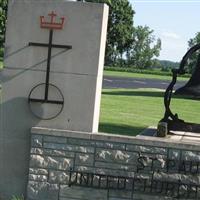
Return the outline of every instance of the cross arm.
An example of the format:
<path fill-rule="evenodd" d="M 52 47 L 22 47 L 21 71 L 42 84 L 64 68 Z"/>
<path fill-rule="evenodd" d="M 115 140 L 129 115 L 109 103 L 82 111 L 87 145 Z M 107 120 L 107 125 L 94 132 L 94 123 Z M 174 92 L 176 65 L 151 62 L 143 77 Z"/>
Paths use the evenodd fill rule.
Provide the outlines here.
<path fill-rule="evenodd" d="M 50 44 L 40 43 L 29 42 L 28 46 L 32 46 L 45 47 L 49 47 L 49 45 Z M 72 48 L 72 46 L 70 45 L 66 45 L 52 44 L 51 47 L 56 48 L 73 49 Z"/>

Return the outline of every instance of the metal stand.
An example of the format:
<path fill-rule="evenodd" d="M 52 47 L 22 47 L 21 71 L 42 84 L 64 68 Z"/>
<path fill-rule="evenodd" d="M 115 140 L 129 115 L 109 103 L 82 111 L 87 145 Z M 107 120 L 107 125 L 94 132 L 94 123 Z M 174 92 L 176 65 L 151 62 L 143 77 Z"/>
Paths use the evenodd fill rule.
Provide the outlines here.
<path fill-rule="evenodd" d="M 193 53 L 200 49 L 200 44 L 196 44 L 198 45 L 193 46 L 185 55 L 182 60 L 180 64 L 180 68 L 178 69 L 173 69 L 172 72 L 173 73 L 172 80 L 165 92 L 164 96 L 164 100 L 165 112 L 163 119 L 161 119 L 158 125 L 158 129 L 157 136 L 162 137 L 166 136 L 166 131 L 168 134 L 170 130 L 176 131 L 193 132 L 200 133 L 200 124 L 189 123 L 184 121 L 184 120 L 178 118 L 178 114 L 173 114 L 170 108 L 170 105 L 173 91 L 174 85 L 175 85 L 177 80 L 177 76 L 180 75 L 185 74 L 185 72 L 184 68 L 187 63 L 188 59 L 190 58 Z M 198 62 L 196 66 L 200 66 Z M 198 61 L 199 62 L 200 62 L 199 58 Z"/>

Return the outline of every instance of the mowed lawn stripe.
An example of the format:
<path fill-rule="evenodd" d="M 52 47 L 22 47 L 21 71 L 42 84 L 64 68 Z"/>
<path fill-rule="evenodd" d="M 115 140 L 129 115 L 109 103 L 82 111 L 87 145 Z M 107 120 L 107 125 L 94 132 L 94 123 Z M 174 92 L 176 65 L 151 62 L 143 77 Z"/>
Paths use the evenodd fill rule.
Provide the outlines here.
<path fill-rule="evenodd" d="M 104 75 L 110 76 L 121 77 L 138 78 L 153 79 L 166 80 L 172 80 L 172 76 L 165 75 L 149 74 L 140 73 L 128 72 L 111 71 L 104 70 Z M 186 81 L 190 78 L 182 77 L 178 77 L 178 80 L 181 81 Z"/>

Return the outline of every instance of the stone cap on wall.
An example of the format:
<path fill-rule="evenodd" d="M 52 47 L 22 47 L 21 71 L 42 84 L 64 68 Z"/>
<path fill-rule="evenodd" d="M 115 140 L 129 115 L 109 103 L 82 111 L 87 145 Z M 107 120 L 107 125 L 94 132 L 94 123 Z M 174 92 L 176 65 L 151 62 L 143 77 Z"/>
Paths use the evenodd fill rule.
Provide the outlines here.
<path fill-rule="evenodd" d="M 115 134 L 101 133 L 96 133 L 80 132 L 68 130 L 54 129 L 42 127 L 32 127 L 31 132 L 31 133 L 36 134 L 41 134 L 53 136 L 64 137 L 68 137 L 84 139 L 96 140 L 103 141 L 114 142 L 131 144 L 140 145 L 155 146 L 160 147 L 184 149 L 195 151 L 199 151 L 200 149 L 200 142 L 197 141 L 199 140 L 180 140 L 180 136 L 175 137 L 177 136 L 172 137 L 170 136 L 166 138 L 162 138 L 145 136 L 135 136 L 137 137 L 131 136 L 127 136 Z"/>

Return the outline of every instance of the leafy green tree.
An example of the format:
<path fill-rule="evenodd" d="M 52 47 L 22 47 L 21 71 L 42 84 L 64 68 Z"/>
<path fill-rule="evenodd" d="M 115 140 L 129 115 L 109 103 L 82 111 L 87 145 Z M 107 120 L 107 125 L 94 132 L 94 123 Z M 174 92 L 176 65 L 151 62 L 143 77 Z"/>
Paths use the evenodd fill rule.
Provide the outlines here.
<path fill-rule="evenodd" d="M 167 60 L 158 60 L 159 64 L 160 62 L 160 66 L 163 72 L 164 71 L 171 71 L 171 69 L 176 69 L 174 68 L 178 69 L 180 64 L 179 62 L 175 62 Z"/>
<path fill-rule="evenodd" d="M 134 32 L 133 23 L 134 10 L 133 10 L 131 5 L 128 0 L 85 0 L 89 2 L 103 3 L 107 3 L 109 6 L 109 11 L 108 28 L 107 39 L 106 50 L 105 61 L 106 65 L 111 65 L 116 64 L 118 60 L 123 61 L 123 57 L 125 52 L 131 48 L 133 32 Z"/>
<path fill-rule="evenodd" d="M 159 55 L 161 48 L 161 40 L 159 39 L 156 40 L 155 36 L 153 34 L 153 30 L 152 30 L 147 26 L 138 26 L 137 28 L 136 26 L 133 36 L 133 41 L 131 49 L 128 53 L 127 51 L 127 57 L 129 64 L 134 66 L 138 68 L 144 69 L 150 67 L 154 65 L 156 61 L 154 58 L 159 56 Z"/>
<path fill-rule="evenodd" d="M 198 55 L 200 55 L 200 51 L 198 51 L 192 55 L 189 59 L 189 61 L 186 67 L 186 71 L 190 73 L 192 73 L 196 65 L 196 63 L 198 59 Z M 194 38 L 191 38 L 188 42 L 188 49 L 199 43 L 200 43 L 200 32 L 197 32 Z"/>
<path fill-rule="evenodd" d="M 5 27 L 6 19 L 7 9 L 7 5 L 8 1 L 6 0 L 0 0 L 0 49 L 3 48 L 5 37 Z"/>

